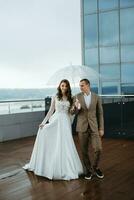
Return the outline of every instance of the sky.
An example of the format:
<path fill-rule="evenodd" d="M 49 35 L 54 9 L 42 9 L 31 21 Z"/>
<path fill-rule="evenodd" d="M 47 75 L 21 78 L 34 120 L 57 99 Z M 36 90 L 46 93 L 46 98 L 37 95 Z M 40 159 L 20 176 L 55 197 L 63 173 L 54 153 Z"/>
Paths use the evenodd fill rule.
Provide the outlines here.
<path fill-rule="evenodd" d="M 47 82 L 53 74 L 53 73 L 61 68 L 71 65 L 81 65 L 81 45 L 80 10 L 80 0 L 56 0 L 52 1 L 44 0 L 0 0 L 0 88 L 42 88 L 46 87 Z"/>

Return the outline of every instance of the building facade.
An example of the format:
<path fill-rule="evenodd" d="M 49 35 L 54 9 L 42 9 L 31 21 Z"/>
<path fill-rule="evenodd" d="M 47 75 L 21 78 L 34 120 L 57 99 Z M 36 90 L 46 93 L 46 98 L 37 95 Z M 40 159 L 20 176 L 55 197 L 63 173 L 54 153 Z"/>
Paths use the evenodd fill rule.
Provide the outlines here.
<path fill-rule="evenodd" d="M 82 41 L 82 64 L 87 65 L 97 71 L 100 75 L 98 87 L 98 93 L 106 95 L 109 94 L 115 94 L 119 95 L 123 94 L 127 95 L 130 94 L 134 94 L 134 0 L 81 0 L 81 19 Z"/>

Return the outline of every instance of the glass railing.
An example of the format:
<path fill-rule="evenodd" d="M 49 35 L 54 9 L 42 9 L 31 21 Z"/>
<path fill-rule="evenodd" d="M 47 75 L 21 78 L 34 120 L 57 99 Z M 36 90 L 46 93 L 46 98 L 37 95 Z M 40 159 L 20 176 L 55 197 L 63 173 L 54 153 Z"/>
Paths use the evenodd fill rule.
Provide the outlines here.
<path fill-rule="evenodd" d="M 42 111 L 48 110 L 50 105 L 50 98 L 52 97 L 47 97 L 44 99 L 35 99 L 17 100 L 10 100 L 0 101 L 0 115 L 4 114 L 21 113 L 27 112 Z M 126 102 L 134 101 L 134 95 L 100 95 L 103 104 L 109 104 L 116 103 L 120 104 L 122 102 L 124 104 Z"/>
<path fill-rule="evenodd" d="M 116 96 L 110 95 L 106 95 L 108 96 L 102 95 L 102 100 L 104 113 L 105 131 L 107 137 L 111 137 L 134 138 L 134 116 L 133 112 L 134 106 L 134 95 L 114 95 Z"/>
<path fill-rule="evenodd" d="M 23 100 L 7 101 L 0 101 L 0 115 L 6 114 L 21 113 L 32 112 L 41 111 L 45 111 L 45 99 L 40 99 L 32 100 L 34 99 L 30 100 L 30 99 L 28 100 Z"/>
<path fill-rule="evenodd" d="M 108 137 L 117 137 L 130 138 L 134 138 L 134 116 L 133 112 L 134 106 L 134 95 L 100 95 L 102 101 L 104 113 L 105 131 L 105 136 Z M 7 101 L 0 101 L 0 115 L 18 113 L 34 112 L 39 111 L 43 111 L 46 113 L 49 109 L 51 101 L 51 97 L 48 97 L 44 99 L 29 100 L 25 100 Z M 74 119 L 74 130 L 76 121 Z"/>
<path fill-rule="evenodd" d="M 111 103 L 115 103 L 120 102 L 118 103 L 123 102 L 127 102 L 134 101 L 134 95 L 100 95 L 100 96 L 102 99 L 102 103 L 105 104 Z"/>
<path fill-rule="evenodd" d="M 133 114 L 134 106 L 134 95 L 100 95 L 100 96 L 102 100 L 104 115 L 104 127 L 105 137 L 113 138 L 117 138 L 134 139 L 134 112 Z M 73 124 L 73 132 L 75 132 L 76 131 L 77 117 L 76 115 L 76 117 Z"/>

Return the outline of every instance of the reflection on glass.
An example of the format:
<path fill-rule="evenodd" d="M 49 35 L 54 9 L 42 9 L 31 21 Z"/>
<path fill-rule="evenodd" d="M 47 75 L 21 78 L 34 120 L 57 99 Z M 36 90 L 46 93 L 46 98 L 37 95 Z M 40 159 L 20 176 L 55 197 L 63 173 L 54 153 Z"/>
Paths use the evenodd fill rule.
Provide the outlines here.
<path fill-rule="evenodd" d="M 102 10 L 106 10 L 111 9 L 118 8 L 118 0 L 99 0 L 99 9 Z"/>
<path fill-rule="evenodd" d="M 134 6 L 134 0 L 120 0 L 120 7 L 123 7 Z"/>
<path fill-rule="evenodd" d="M 120 21 L 121 37 L 121 42 L 122 44 L 126 44 L 134 42 L 134 8 L 130 8 L 126 9 L 120 10 Z"/>
<path fill-rule="evenodd" d="M 97 95 L 98 93 L 98 84 L 94 83 L 91 82 L 92 91 L 96 93 Z"/>
<path fill-rule="evenodd" d="M 99 28 L 100 40 L 100 45 L 117 45 L 119 42 L 119 32 L 118 15 L 118 11 L 113 11 L 111 12 L 112 11 L 105 13 L 100 13 L 99 24 L 100 30 Z"/>
<path fill-rule="evenodd" d="M 116 94 L 119 94 L 119 83 L 117 82 L 102 82 L 102 94 L 114 94 L 112 95 Z"/>
<path fill-rule="evenodd" d="M 98 49 L 96 48 L 93 48 L 89 49 L 85 49 L 85 61 L 86 65 L 90 65 L 89 66 L 91 65 L 98 64 Z"/>
<path fill-rule="evenodd" d="M 124 83 L 133 83 L 134 81 L 134 64 L 132 63 L 124 63 L 126 64 L 122 64 L 121 67 L 121 82 Z"/>
<path fill-rule="evenodd" d="M 104 80 L 108 79 L 106 80 L 113 79 L 111 80 L 115 79 L 119 79 L 120 77 L 120 66 L 115 64 L 116 65 L 101 65 L 100 67 L 100 71 L 101 79 L 103 80 L 106 79 Z"/>
<path fill-rule="evenodd" d="M 85 65 L 90 67 L 98 73 L 98 65 L 89 65 L 85 63 Z M 92 79 L 92 81 L 93 81 L 93 80 Z M 95 81 L 96 83 L 96 80 Z"/>
<path fill-rule="evenodd" d="M 118 63 L 119 61 L 119 48 L 117 47 L 102 47 L 104 48 L 100 48 L 100 62 L 103 63 Z"/>
<path fill-rule="evenodd" d="M 134 62 L 134 46 L 132 45 L 128 46 L 122 46 L 121 49 L 121 61 L 124 62 Z"/>
<path fill-rule="evenodd" d="M 134 95 L 134 84 L 122 84 L 121 89 L 122 94 L 129 94 L 130 96 L 130 94 Z"/>
<path fill-rule="evenodd" d="M 97 0 L 84 0 L 84 12 L 85 14 L 92 13 L 97 11 Z"/>
<path fill-rule="evenodd" d="M 98 45 L 98 36 L 97 21 L 97 15 L 95 14 L 93 15 L 85 16 L 84 19 L 84 30 L 85 44 L 85 48 L 87 48 L 94 47 Z"/>

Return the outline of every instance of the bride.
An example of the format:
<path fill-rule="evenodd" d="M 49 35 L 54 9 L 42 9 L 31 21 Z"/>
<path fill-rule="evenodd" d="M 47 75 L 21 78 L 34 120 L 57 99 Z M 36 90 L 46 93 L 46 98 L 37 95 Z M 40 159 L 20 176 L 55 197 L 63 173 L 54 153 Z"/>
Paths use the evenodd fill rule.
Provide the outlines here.
<path fill-rule="evenodd" d="M 68 80 L 64 79 L 60 83 L 57 89 L 58 91 L 56 96 L 52 98 L 51 105 L 49 111 L 41 124 L 40 124 L 33 150 L 31 157 L 30 162 L 23 167 L 23 168 L 27 170 L 32 171 L 37 175 L 46 177 L 49 179 L 65 180 L 78 179 L 79 175 L 83 173 L 83 168 L 78 154 L 73 140 L 72 134 L 70 114 L 72 103 L 71 88 Z M 49 120 L 49 123 L 46 122 Z"/>

